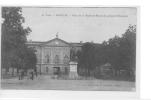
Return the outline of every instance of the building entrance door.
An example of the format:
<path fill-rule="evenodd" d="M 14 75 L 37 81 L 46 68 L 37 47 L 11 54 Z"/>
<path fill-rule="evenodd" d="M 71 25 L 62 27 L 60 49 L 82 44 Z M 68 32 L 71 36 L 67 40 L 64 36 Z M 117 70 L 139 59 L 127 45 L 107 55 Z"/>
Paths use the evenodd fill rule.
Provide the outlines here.
<path fill-rule="evenodd" d="M 53 67 L 53 71 L 54 69 L 53 74 L 55 75 L 59 75 L 60 71 L 60 67 Z"/>

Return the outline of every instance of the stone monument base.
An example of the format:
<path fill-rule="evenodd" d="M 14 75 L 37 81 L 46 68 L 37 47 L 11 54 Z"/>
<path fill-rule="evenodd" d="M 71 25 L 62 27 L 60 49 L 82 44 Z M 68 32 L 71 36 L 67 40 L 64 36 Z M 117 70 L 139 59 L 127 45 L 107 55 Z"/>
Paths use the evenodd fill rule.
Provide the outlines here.
<path fill-rule="evenodd" d="M 69 78 L 72 79 L 77 79 L 78 78 L 77 69 L 77 62 L 70 61 L 72 62 L 69 63 L 70 65 Z"/>
<path fill-rule="evenodd" d="M 77 79 L 78 78 L 78 74 L 75 72 L 70 72 L 69 74 L 69 78 L 72 79 Z"/>

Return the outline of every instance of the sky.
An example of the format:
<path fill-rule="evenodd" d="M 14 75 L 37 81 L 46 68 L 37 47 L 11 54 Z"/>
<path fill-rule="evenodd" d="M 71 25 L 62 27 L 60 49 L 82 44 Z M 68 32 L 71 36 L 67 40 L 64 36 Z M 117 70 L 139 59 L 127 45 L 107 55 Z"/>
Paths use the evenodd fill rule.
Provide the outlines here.
<path fill-rule="evenodd" d="M 96 43 L 101 43 L 106 40 L 115 36 L 116 35 L 120 36 L 125 32 L 129 25 L 129 24 L 134 25 L 138 24 L 137 23 L 137 9 L 135 8 L 116 8 L 109 8 L 105 7 L 101 8 L 96 7 L 92 8 L 84 7 L 86 8 L 66 7 L 59 7 L 61 8 L 55 7 L 27 7 L 23 7 L 22 9 L 22 13 L 25 20 L 24 26 L 27 27 L 27 26 L 31 28 L 32 32 L 27 36 L 28 40 L 37 41 L 48 41 L 56 37 L 57 32 L 59 37 L 59 38 L 67 42 L 79 42 L 81 41 L 86 42 L 90 42 L 92 41 Z"/>

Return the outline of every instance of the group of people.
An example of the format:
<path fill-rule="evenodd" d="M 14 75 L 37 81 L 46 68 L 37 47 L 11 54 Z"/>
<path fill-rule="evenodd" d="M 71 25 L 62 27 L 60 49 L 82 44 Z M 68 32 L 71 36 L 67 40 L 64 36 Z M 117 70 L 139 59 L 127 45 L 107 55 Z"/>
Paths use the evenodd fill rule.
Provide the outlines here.
<path fill-rule="evenodd" d="M 35 75 L 37 76 L 37 75 L 36 71 L 32 70 L 25 71 L 21 69 L 20 71 L 19 69 L 19 80 L 23 80 L 26 75 L 28 80 L 29 79 L 33 80 Z"/>

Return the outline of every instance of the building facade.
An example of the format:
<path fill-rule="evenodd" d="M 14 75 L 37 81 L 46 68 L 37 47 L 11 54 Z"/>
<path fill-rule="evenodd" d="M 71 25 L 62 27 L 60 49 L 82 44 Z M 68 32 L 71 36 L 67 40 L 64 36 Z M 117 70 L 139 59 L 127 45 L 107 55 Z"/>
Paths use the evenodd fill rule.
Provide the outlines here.
<path fill-rule="evenodd" d="M 30 47 L 34 48 L 36 50 L 35 54 L 36 52 L 37 60 L 37 72 L 41 73 L 42 74 L 57 74 L 59 73 L 64 74 L 68 74 L 69 72 L 69 63 L 71 60 L 71 51 L 72 51 L 76 52 L 81 50 L 82 43 L 69 43 L 61 39 L 60 40 L 56 34 L 56 38 L 53 39 L 45 42 L 42 42 L 30 41 L 26 44 Z"/>

